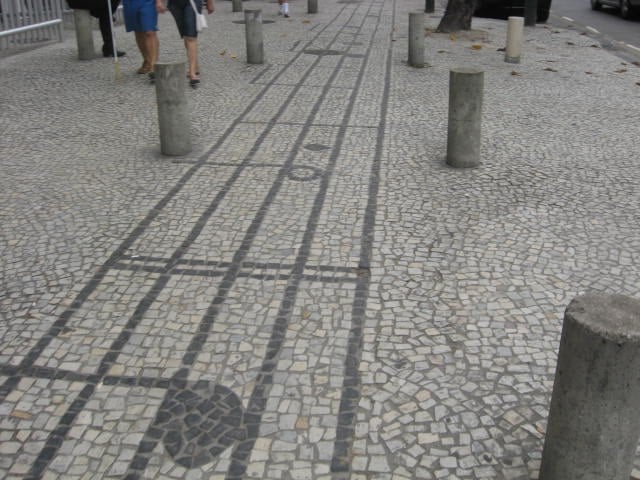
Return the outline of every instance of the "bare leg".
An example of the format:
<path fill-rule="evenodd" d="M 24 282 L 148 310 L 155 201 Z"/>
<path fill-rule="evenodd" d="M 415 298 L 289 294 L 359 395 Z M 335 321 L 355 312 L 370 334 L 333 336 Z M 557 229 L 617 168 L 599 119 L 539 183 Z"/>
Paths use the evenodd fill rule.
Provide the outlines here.
<path fill-rule="evenodd" d="M 151 68 L 151 63 L 149 59 L 149 55 L 146 44 L 145 39 L 145 32 L 134 32 L 137 45 L 140 51 L 143 58 L 143 64 L 140 70 L 145 70 Z"/>
<path fill-rule="evenodd" d="M 145 58 L 148 62 L 152 72 L 159 57 L 159 40 L 157 35 L 155 31 L 143 32 L 143 40 L 145 47 L 144 47 L 147 54 Z"/>
<path fill-rule="evenodd" d="M 190 79 L 194 79 L 198 78 L 198 52 L 197 37 L 184 37 L 184 42 L 186 50 L 188 62 L 188 74 Z"/>

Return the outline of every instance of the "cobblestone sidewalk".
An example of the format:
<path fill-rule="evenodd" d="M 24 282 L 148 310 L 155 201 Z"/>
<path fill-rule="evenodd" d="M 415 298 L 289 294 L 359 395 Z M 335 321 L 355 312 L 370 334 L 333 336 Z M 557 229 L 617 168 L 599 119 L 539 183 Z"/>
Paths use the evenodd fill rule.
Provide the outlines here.
<path fill-rule="evenodd" d="M 0 60 L 0 210 L 1 228 L 0 351 L 0 477 L 10 479 L 422 479 L 537 479 L 564 307 L 581 291 L 640 295 L 640 213 L 639 154 L 640 68 L 605 51 L 586 35 L 546 25 L 528 28 L 521 65 L 503 63 L 506 24 L 502 21 L 474 19 L 474 31 L 454 36 L 431 33 L 443 11 L 427 18 L 426 69 L 406 66 L 408 12 L 423 5 L 409 0 L 326 0 L 317 15 L 306 15 L 306 2 L 292 2 L 292 18 L 277 17 L 277 3 L 249 0 L 243 6 L 264 9 L 266 65 L 245 65 L 243 17 L 222 0 L 200 40 L 202 87 L 189 93 L 195 152 L 175 160 L 159 155 L 154 90 L 139 74 L 134 38 L 117 28 L 124 76 L 117 84 L 109 59 L 78 63 L 71 31 L 65 42 Z M 456 171 L 445 166 L 449 68 L 472 64 L 486 71 L 481 168 Z M 161 61 L 183 60 L 183 47 L 169 16 L 161 18 Z M 640 480 L 640 449 L 633 476 Z"/>

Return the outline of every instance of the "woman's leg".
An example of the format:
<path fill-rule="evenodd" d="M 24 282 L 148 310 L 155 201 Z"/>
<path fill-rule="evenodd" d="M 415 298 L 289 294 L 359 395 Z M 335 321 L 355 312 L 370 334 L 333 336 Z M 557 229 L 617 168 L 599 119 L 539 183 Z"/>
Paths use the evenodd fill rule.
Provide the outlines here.
<path fill-rule="evenodd" d="M 188 63 L 188 72 L 189 78 L 193 80 L 198 78 L 198 52 L 197 37 L 184 37 L 184 42 L 186 50 Z"/>

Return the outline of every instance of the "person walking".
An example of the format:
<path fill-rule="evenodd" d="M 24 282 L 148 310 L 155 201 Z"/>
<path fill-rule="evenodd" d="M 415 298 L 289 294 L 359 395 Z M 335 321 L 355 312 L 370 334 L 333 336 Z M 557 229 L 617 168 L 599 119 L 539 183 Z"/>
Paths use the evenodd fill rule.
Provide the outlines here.
<path fill-rule="evenodd" d="M 183 40 L 185 46 L 188 64 L 188 76 L 190 84 L 195 89 L 200 82 L 198 58 L 198 48 L 197 39 L 198 33 L 196 25 L 196 11 L 194 11 L 194 5 L 198 13 L 202 12 L 203 0 L 169 0 L 168 4 L 168 8 L 174 18 L 179 34 Z M 214 0 L 206 0 L 206 6 L 208 14 L 215 12 L 215 5 Z"/>
<path fill-rule="evenodd" d="M 278 0 L 279 6 L 279 10 L 278 15 L 282 15 L 286 18 L 289 18 L 289 5 L 287 0 Z"/>
<path fill-rule="evenodd" d="M 112 0 L 110 11 L 107 0 L 67 0 L 69 7 L 73 9 L 81 9 L 88 10 L 90 15 L 98 19 L 101 34 L 103 42 L 102 53 L 104 57 L 114 57 L 112 30 L 112 23 L 110 18 L 115 12 L 121 0 Z M 121 57 L 127 54 L 122 51 L 118 51 L 116 56 Z"/>
<path fill-rule="evenodd" d="M 158 14 L 164 13 L 166 9 L 162 0 L 123 0 L 124 15 L 126 31 L 129 32 L 133 31 L 135 35 L 136 43 L 143 57 L 143 64 L 137 71 L 138 74 L 148 74 L 153 81 L 154 67 L 158 59 L 159 53 L 159 42 L 157 34 Z"/>

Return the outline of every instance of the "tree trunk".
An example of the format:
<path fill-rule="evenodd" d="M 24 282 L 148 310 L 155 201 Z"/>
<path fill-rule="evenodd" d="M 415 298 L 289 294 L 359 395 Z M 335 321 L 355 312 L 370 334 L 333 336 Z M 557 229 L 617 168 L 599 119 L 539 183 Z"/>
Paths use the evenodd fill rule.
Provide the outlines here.
<path fill-rule="evenodd" d="M 471 28 L 472 17 L 475 9 L 476 0 L 448 0 L 446 10 L 436 31 L 438 32 L 445 33 L 453 32 L 461 30 L 470 30 Z"/>

